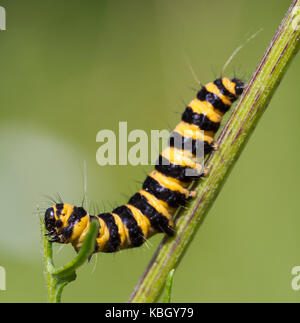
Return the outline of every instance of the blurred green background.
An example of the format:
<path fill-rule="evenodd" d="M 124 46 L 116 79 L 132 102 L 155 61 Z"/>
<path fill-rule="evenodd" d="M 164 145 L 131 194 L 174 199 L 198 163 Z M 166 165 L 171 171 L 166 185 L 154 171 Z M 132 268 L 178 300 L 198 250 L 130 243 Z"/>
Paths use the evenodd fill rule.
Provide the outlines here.
<path fill-rule="evenodd" d="M 96 142 L 96 133 L 102 129 L 118 130 L 118 121 L 128 121 L 128 130 L 143 129 L 149 134 L 152 129 L 164 129 L 175 126 L 180 116 L 176 113 L 184 110 L 184 102 L 192 100 L 197 85 L 189 68 L 190 63 L 203 84 L 219 75 L 223 65 L 233 51 L 251 35 L 262 28 L 262 32 L 242 49 L 225 73 L 230 77 L 235 73 L 247 81 L 257 65 L 290 4 L 290 0 L 229 0 L 225 1 L 189 0 L 72 0 L 66 1 L 51 0 L 1 1 L 7 12 L 7 30 L 0 32 L 0 103 L 0 179 L 1 222 L 0 227 L 0 266 L 5 267 L 7 274 L 7 291 L 0 291 L 0 302 L 45 302 L 47 297 L 42 265 L 39 222 L 35 206 L 49 206 L 46 195 L 60 194 L 67 203 L 79 203 L 83 195 L 83 160 L 87 162 L 88 198 L 100 204 L 100 209 L 109 211 L 114 207 L 122 204 L 141 186 L 136 181 L 143 181 L 145 174 L 153 166 L 99 166 L 96 162 L 96 152 L 100 144 Z M 300 293 L 291 289 L 291 268 L 300 264 L 299 169 L 300 102 L 299 81 L 300 60 L 296 58 L 218 198 L 175 274 L 172 301 L 180 302 L 299 302 Z M 67 286 L 63 294 L 63 302 L 122 302 L 126 301 L 163 236 L 158 235 L 150 239 L 150 248 L 144 246 L 114 254 L 99 254 L 97 258 L 79 269 L 77 281 Z M 63 247 L 55 246 L 55 257 L 61 265 L 74 256 L 73 248 L 68 245 Z"/>

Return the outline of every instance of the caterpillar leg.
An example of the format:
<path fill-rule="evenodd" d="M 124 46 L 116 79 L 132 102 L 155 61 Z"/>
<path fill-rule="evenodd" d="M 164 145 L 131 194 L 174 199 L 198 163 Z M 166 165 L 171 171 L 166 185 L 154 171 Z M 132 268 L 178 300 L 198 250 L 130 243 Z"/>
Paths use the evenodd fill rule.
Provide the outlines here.
<path fill-rule="evenodd" d="M 184 189 L 185 191 L 187 200 L 189 200 L 195 198 L 197 195 L 197 191 L 195 190 L 190 190 Z M 205 168 L 204 166 L 202 174 L 199 176 L 203 177 L 201 176 L 205 177 L 208 176 L 209 172 L 208 168 Z"/>
<path fill-rule="evenodd" d="M 213 151 L 217 151 L 219 148 L 219 144 L 217 142 L 213 142 L 211 145 L 211 146 L 213 150 Z"/>
<path fill-rule="evenodd" d="M 209 173 L 209 169 L 205 167 L 204 167 L 203 171 L 203 175 L 201 176 L 206 177 L 207 177 Z"/>
<path fill-rule="evenodd" d="M 189 200 L 195 198 L 197 195 L 197 191 L 193 190 L 189 191 L 188 192 L 188 198 Z"/>

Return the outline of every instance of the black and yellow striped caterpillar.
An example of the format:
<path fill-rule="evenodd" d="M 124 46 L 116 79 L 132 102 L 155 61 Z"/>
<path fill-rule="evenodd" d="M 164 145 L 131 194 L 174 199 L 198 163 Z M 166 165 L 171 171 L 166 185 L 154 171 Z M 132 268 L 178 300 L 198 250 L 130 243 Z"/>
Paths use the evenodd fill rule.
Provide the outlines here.
<path fill-rule="evenodd" d="M 168 235 L 174 235 L 174 227 L 172 216 L 178 208 L 183 205 L 190 199 L 196 196 L 196 192 L 187 189 L 193 180 L 205 175 L 205 170 L 195 155 L 198 145 L 205 147 L 201 158 L 215 149 L 214 136 L 219 128 L 222 117 L 230 108 L 232 104 L 244 90 L 244 83 L 238 79 L 219 78 L 213 82 L 207 84 L 198 91 L 197 97 L 190 102 L 182 115 L 182 119 L 173 131 L 169 140 L 167 148 L 161 153 L 154 169 L 147 177 L 143 184 L 142 190 L 133 195 L 125 205 L 116 208 L 110 213 L 104 213 L 93 216 L 88 214 L 83 207 L 79 207 L 63 203 L 56 204 L 46 210 L 45 217 L 45 223 L 48 235 L 53 237 L 48 241 L 62 243 L 71 243 L 76 251 L 80 250 L 85 236 L 89 229 L 90 221 L 95 218 L 99 221 L 100 226 L 94 252 L 114 252 L 127 248 L 140 246 L 150 237 L 156 233 L 162 232 Z M 187 170 L 192 171 L 192 176 L 187 176 Z"/>

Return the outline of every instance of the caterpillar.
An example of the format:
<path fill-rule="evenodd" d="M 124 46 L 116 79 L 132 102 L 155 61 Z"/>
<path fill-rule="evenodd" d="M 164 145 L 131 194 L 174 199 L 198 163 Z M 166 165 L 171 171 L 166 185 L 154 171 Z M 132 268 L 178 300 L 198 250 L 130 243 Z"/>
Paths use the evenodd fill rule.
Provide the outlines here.
<path fill-rule="evenodd" d="M 126 204 L 115 208 L 112 212 L 95 215 L 90 215 L 84 208 L 64 203 L 58 203 L 47 209 L 44 218 L 47 231 L 46 235 L 50 236 L 50 242 L 56 242 L 66 244 L 70 242 L 78 253 L 89 228 L 92 219 L 97 219 L 100 225 L 94 252 L 113 252 L 142 245 L 148 238 L 157 233 L 164 233 L 171 236 L 175 233 L 172 217 L 177 209 L 196 196 L 196 192 L 188 189 L 192 181 L 205 175 L 206 171 L 200 162 L 203 157 L 215 149 L 214 135 L 219 128 L 223 116 L 230 108 L 232 104 L 243 93 L 244 83 L 239 79 L 235 78 L 231 79 L 223 77 L 201 87 L 196 96 L 188 105 L 183 113 L 182 118 L 171 134 L 167 146 L 160 155 L 153 171 L 146 177 L 141 190 L 133 195 Z M 196 158 L 197 147 L 201 145 L 204 149 L 201 159 Z M 188 177 L 186 171 L 191 171 Z"/>

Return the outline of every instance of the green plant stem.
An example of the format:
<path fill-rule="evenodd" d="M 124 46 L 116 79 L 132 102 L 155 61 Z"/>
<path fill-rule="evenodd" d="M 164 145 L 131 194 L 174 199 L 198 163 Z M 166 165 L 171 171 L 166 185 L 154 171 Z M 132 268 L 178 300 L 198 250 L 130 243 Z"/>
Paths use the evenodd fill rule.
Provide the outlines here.
<path fill-rule="evenodd" d="M 55 267 L 53 261 L 52 243 L 50 243 L 45 235 L 46 231 L 43 218 L 41 216 L 40 218 L 41 234 L 42 238 L 44 254 L 44 259 L 45 273 L 48 291 L 48 301 L 51 303 L 61 303 L 61 296 L 63 289 L 67 284 L 76 279 L 76 269 L 80 266 L 87 261 L 88 257 L 93 253 L 95 245 L 95 240 L 97 236 L 99 228 L 99 221 L 91 221 L 90 228 L 84 240 L 82 247 L 76 257 L 70 262 L 66 265 L 57 269 Z"/>
<path fill-rule="evenodd" d="M 224 183 L 256 125 L 268 105 L 288 66 L 299 49 L 300 29 L 297 23 L 300 19 L 299 0 L 294 0 L 291 5 L 278 30 L 273 38 L 258 67 L 247 86 L 238 105 L 234 110 L 219 139 L 219 150 L 212 154 L 207 162 L 206 166 L 209 170 L 209 175 L 197 185 L 197 198 L 190 204 L 186 210 L 180 210 L 176 218 L 176 235 L 172 238 L 164 238 L 130 298 L 128 302 L 155 302 L 159 296 L 168 274 L 172 268 L 176 268 L 203 220 L 220 191 Z"/>

